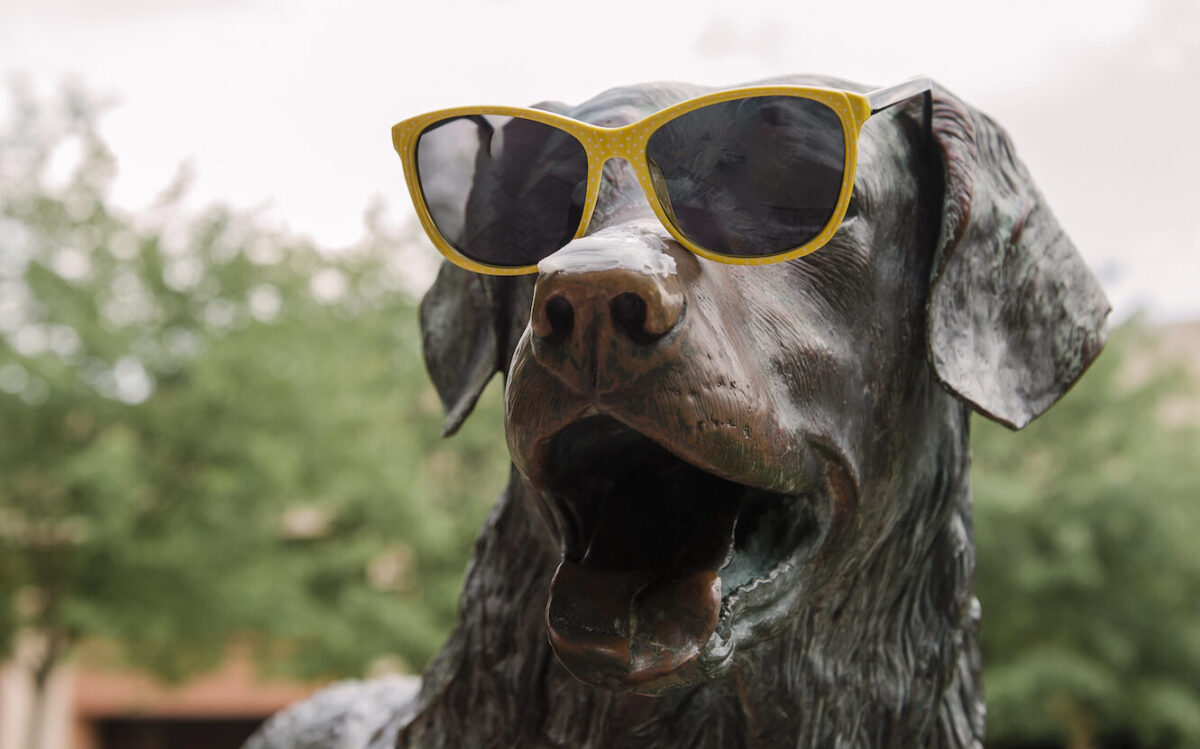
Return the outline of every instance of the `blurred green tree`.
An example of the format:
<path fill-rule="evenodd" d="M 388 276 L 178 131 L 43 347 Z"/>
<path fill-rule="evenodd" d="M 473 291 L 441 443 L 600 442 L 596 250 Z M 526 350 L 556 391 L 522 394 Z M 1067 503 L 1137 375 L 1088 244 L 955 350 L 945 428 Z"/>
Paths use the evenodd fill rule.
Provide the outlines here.
<path fill-rule="evenodd" d="M 451 625 L 468 548 L 507 472 L 498 395 L 492 391 L 453 445 L 439 442 L 441 409 L 421 364 L 414 303 L 405 285 L 403 239 L 389 234 L 369 211 L 365 238 L 349 250 L 328 254 L 251 216 L 222 208 L 185 211 L 186 175 L 166 190 L 153 206 L 132 216 L 112 206 L 109 195 L 117 164 L 96 130 L 97 105 L 76 91 L 49 108 L 17 89 L 11 98 L 12 118 L 0 136 L 0 656 L 20 631 L 35 645 L 37 684 L 83 640 L 114 644 L 125 661 L 174 678 L 218 663 L 231 636 L 252 631 L 263 661 L 299 675 L 360 675 L 374 659 L 389 654 L 416 670 L 423 666 Z"/>
<path fill-rule="evenodd" d="M 1013 746 L 1032 739 L 1061 741 L 1074 749 L 1117 744 L 1150 747 L 1200 747 L 1200 435 L 1180 414 L 1195 411 L 1195 392 L 1181 370 L 1152 350 L 1152 332 L 1135 321 L 1114 331 L 1107 349 L 1069 395 L 1043 417 L 1017 435 L 978 418 L 974 422 L 972 475 L 978 552 L 977 591 L 984 610 L 982 641 L 989 735 L 997 743 Z"/>

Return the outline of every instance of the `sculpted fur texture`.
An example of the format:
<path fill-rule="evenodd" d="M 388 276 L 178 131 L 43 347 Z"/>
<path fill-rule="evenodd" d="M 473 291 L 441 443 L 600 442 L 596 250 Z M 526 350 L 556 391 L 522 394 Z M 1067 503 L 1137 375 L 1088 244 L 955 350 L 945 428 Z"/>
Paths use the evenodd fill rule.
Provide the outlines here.
<path fill-rule="evenodd" d="M 976 636 L 981 610 L 971 593 L 973 558 L 967 422 L 972 409 L 1017 429 L 1054 404 L 1103 347 L 1108 304 L 995 122 L 938 88 L 929 122 L 918 101 L 867 120 L 859 144 L 859 163 L 850 210 L 833 240 L 812 255 L 769 266 L 726 265 L 681 249 L 652 214 L 626 164 L 610 162 L 589 232 L 543 261 L 539 275 L 510 278 L 476 275 L 446 264 L 422 304 L 426 359 L 447 411 L 447 432 L 456 430 L 493 373 L 506 376 L 506 437 L 514 465 L 510 480 L 479 538 L 462 593 L 460 623 L 427 671 L 417 699 L 379 716 L 373 746 L 650 747 L 980 747 L 985 719 Z M 675 83 L 613 89 L 577 107 L 542 105 L 584 121 L 614 125 L 633 120 L 705 90 Z M 302 709 L 333 725 L 317 699 Z M 829 86 L 822 78 L 779 81 Z M 268 730 L 255 746 L 275 746 Z"/>

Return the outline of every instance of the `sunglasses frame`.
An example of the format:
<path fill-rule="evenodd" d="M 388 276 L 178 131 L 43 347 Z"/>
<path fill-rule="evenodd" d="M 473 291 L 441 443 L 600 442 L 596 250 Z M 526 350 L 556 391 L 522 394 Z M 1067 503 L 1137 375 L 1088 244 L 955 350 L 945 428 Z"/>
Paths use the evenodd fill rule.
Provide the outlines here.
<path fill-rule="evenodd" d="M 468 270 L 489 275 L 519 275 L 537 273 L 537 265 L 510 267 L 488 265 L 465 256 L 440 232 L 426 204 L 417 169 L 416 152 L 419 138 L 430 125 L 442 120 L 469 115 L 493 115 L 518 117 L 548 125 L 573 136 L 585 150 L 588 168 L 586 195 L 579 226 L 572 239 L 585 236 L 599 195 L 604 164 L 617 157 L 629 162 L 652 210 L 669 233 L 686 249 L 704 258 L 728 264 L 757 265 L 781 262 L 810 254 L 828 242 L 840 227 L 851 198 L 857 163 L 857 141 L 863 125 L 875 113 L 913 97 L 924 94 L 926 123 L 930 121 L 932 80 L 921 76 L 867 94 L 831 88 L 789 85 L 769 85 L 742 87 L 709 93 L 674 104 L 637 121 L 617 127 L 598 126 L 545 110 L 505 106 L 473 106 L 442 109 L 406 119 L 391 127 L 393 144 L 401 159 L 409 191 L 421 223 L 436 248 L 453 263 Z M 786 96 L 813 100 L 828 106 L 841 121 L 845 146 L 842 182 L 834 211 L 821 232 L 804 244 L 787 251 L 767 256 L 731 256 L 714 252 L 692 242 L 676 227 L 655 189 L 646 154 L 649 139 L 660 127 L 680 116 L 712 104 L 762 96 Z"/>

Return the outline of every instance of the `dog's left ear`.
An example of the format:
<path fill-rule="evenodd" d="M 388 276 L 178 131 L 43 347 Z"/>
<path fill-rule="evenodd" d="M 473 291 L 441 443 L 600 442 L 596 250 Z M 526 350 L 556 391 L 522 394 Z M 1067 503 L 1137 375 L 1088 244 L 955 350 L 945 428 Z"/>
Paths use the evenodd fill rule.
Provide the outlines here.
<path fill-rule="evenodd" d="M 1023 164 L 1016 157 L 1008 136 L 997 124 L 939 87 L 935 89 L 932 128 L 942 156 L 945 177 L 942 219 L 927 311 L 927 335 L 930 363 L 943 384 L 983 414 L 1016 430 L 1022 427 L 1054 404 L 1073 384 L 1102 349 L 1106 336 L 1106 317 L 1111 308 L 1099 284 L 1049 210 Z"/>

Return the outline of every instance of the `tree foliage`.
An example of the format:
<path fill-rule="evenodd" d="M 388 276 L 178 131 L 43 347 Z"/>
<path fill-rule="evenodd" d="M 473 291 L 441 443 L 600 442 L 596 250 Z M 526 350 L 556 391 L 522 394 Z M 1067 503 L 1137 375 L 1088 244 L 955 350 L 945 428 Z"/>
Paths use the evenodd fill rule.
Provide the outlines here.
<path fill-rule="evenodd" d="M 421 365 L 415 307 L 406 289 L 403 244 L 368 216 L 366 238 L 348 251 L 328 254 L 251 216 L 215 206 L 195 214 L 183 209 L 186 178 L 169 187 L 155 205 L 133 215 L 114 208 L 109 197 L 117 162 L 97 135 L 95 106 L 76 93 L 50 111 L 16 95 L 13 121 L 0 139 L 0 646 L 19 628 L 40 638 L 52 662 L 89 637 L 117 644 L 126 660 L 175 677 L 216 663 L 233 634 L 254 632 L 264 661 L 303 674 L 360 674 L 375 657 L 391 654 L 420 669 L 449 628 L 468 546 L 507 469 L 502 444 L 497 444 L 499 405 L 495 392 L 483 401 L 476 429 L 445 445 L 438 438 L 442 412 Z"/>
<path fill-rule="evenodd" d="M 984 610 L 982 644 L 991 737 L 998 739 L 1056 738 L 1078 748 L 1120 739 L 1141 746 L 1200 746 L 1200 469 L 1200 441 L 1195 424 L 1179 417 L 1197 401 L 1186 377 L 1151 347 L 1152 333 L 1136 322 L 1115 331 L 1105 352 L 1061 403 L 1018 435 L 979 419 L 975 420 L 973 477 L 978 551 L 977 591 Z"/>

